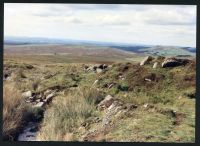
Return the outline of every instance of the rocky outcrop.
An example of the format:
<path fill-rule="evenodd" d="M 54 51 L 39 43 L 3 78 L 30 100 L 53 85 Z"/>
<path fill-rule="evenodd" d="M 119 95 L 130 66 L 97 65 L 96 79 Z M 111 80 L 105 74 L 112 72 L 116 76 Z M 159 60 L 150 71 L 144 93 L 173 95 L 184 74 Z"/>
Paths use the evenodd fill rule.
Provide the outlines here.
<path fill-rule="evenodd" d="M 140 63 L 140 66 L 142 66 L 146 64 L 149 64 L 154 58 L 150 56 L 145 57 Z"/>
<path fill-rule="evenodd" d="M 189 61 L 188 59 L 180 59 L 172 57 L 173 58 L 166 58 L 162 64 L 163 69 L 164 68 L 169 67 L 174 67 L 178 66 L 185 65 L 190 62 Z"/>
<path fill-rule="evenodd" d="M 112 104 L 114 100 L 112 96 L 111 95 L 107 95 L 104 100 L 103 100 L 98 104 L 98 108 L 99 110 L 103 110 L 107 108 Z"/>
<path fill-rule="evenodd" d="M 98 141 L 98 137 L 101 137 L 111 129 L 115 121 L 120 118 L 120 117 L 125 115 L 136 108 L 138 106 L 130 103 L 125 103 L 122 101 L 111 96 L 112 95 L 108 95 L 98 104 L 98 108 L 101 112 L 102 110 L 102 118 L 95 118 L 94 120 L 90 120 L 85 122 L 80 125 L 84 127 L 89 127 L 90 124 L 94 123 L 96 124 L 95 128 L 93 128 L 84 132 L 82 138 L 83 141 Z"/>
<path fill-rule="evenodd" d="M 92 71 L 97 73 L 101 73 L 102 72 L 107 68 L 108 68 L 108 65 L 104 64 L 97 64 L 95 65 L 90 66 L 86 65 L 84 66 L 84 70 L 88 72 L 88 71 Z"/>
<path fill-rule="evenodd" d="M 153 66 L 154 69 L 157 68 L 158 64 L 158 62 L 155 62 Z"/>

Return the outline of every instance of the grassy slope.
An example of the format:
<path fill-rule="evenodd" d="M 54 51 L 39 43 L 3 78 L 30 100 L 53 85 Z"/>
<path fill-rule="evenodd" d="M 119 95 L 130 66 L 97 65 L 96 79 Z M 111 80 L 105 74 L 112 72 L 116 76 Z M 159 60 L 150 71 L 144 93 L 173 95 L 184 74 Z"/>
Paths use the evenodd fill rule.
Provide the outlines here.
<path fill-rule="evenodd" d="M 190 99 L 187 95 L 194 94 L 195 88 L 195 71 L 196 69 L 194 64 L 187 65 L 186 67 L 178 67 L 170 69 L 166 69 L 160 68 L 154 69 L 150 66 L 141 67 L 132 63 L 122 63 L 114 64 L 112 68 L 100 74 L 90 73 L 85 73 L 82 68 L 82 64 L 71 64 L 59 62 L 57 65 L 55 61 L 53 64 L 38 63 L 37 61 L 30 59 L 30 63 L 34 65 L 34 69 L 26 69 L 26 63 L 23 63 L 25 59 L 20 62 L 21 58 L 13 58 L 15 59 L 6 58 L 5 64 L 14 70 L 21 68 L 22 72 L 18 71 L 19 75 L 23 73 L 26 78 L 21 78 L 20 75 L 15 80 L 18 84 L 18 90 L 24 91 L 29 90 L 34 90 L 32 85 L 37 79 L 39 85 L 35 92 L 39 92 L 47 89 L 53 86 L 60 86 L 64 89 L 58 93 L 58 96 L 46 112 L 42 128 L 39 137 L 43 140 L 80 140 L 80 133 L 85 131 L 80 129 L 80 123 L 92 116 L 102 117 L 102 115 L 96 109 L 94 105 L 84 100 L 76 100 L 79 98 L 96 97 L 102 95 L 104 96 L 110 94 L 117 98 L 122 99 L 124 102 L 136 104 L 140 106 L 129 115 L 115 121 L 114 127 L 107 133 L 97 139 L 101 141 L 129 141 L 180 142 L 194 142 L 195 122 L 195 99 Z M 178 124 L 173 124 L 178 120 L 169 115 L 162 112 L 169 109 L 175 110 L 182 115 Z M 94 89 L 98 88 L 101 91 L 95 92 L 90 89 L 95 80 L 99 80 L 98 84 L 93 87 Z M 149 82 L 144 82 L 144 78 L 151 77 L 153 73 L 155 77 L 155 81 Z M 147 103 L 151 104 L 155 107 L 151 109 L 144 109 L 142 105 Z M 109 83 L 115 83 L 115 85 L 110 89 L 104 87 L 104 85 Z M 47 79 L 41 80 L 41 78 L 49 74 L 54 75 Z M 93 124 L 87 130 L 95 129 L 98 125 Z M 119 74 L 124 76 L 126 80 L 121 80 L 118 78 Z M 72 119 L 67 118 L 67 114 L 71 115 Z M 73 86 L 78 84 L 78 89 Z M 87 90 L 88 94 L 84 94 Z M 181 100 L 177 98 L 181 96 Z"/>

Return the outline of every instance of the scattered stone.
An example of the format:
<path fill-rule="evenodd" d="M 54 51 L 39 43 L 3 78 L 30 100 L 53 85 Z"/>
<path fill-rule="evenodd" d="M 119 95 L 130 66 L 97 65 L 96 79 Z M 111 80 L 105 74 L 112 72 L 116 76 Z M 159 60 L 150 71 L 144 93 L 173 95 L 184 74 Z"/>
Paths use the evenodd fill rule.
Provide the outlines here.
<path fill-rule="evenodd" d="M 44 97 L 45 96 L 51 93 L 52 91 L 53 90 L 48 90 L 50 89 L 46 90 L 44 93 Z"/>
<path fill-rule="evenodd" d="M 31 91 L 27 91 L 27 92 L 22 93 L 22 97 L 24 98 L 28 98 L 32 96 L 32 92 Z"/>
<path fill-rule="evenodd" d="M 103 64 L 100 64 L 98 67 L 98 68 L 103 69 L 104 69 Z"/>
<path fill-rule="evenodd" d="M 146 78 L 145 77 L 145 81 L 151 82 L 153 80 Z"/>
<path fill-rule="evenodd" d="M 84 70 L 86 70 L 90 67 L 86 65 L 85 65 L 84 68 Z"/>
<path fill-rule="evenodd" d="M 97 117 L 93 119 L 94 124 L 95 123 L 98 123 L 102 121 L 99 117 Z"/>
<path fill-rule="evenodd" d="M 134 109 L 138 107 L 138 106 L 130 103 L 126 103 L 128 104 L 125 104 L 125 109 L 127 109 L 129 111 Z"/>
<path fill-rule="evenodd" d="M 153 66 L 153 69 L 157 68 L 158 64 L 158 62 L 155 62 Z"/>
<path fill-rule="evenodd" d="M 50 94 L 49 94 L 44 101 L 47 102 L 48 102 L 55 96 L 55 92 L 54 92 Z"/>
<path fill-rule="evenodd" d="M 103 70 L 104 69 L 97 68 L 96 71 L 97 73 L 101 73 Z"/>
<path fill-rule="evenodd" d="M 146 64 L 147 64 L 154 59 L 153 57 L 149 56 L 146 57 L 141 61 L 140 66 L 142 66 Z"/>
<path fill-rule="evenodd" d="M 108 66 L 109 65 L 103 64 L 103 69 L 106 69 Z"/>
<path fill-rule="evenodd" d="M 179 96 L 178 99 L 181 99 L 182 97 L 183 96 Z"/>
<path fill-rule="evenodd" d="M 126 78 L 122 75 L 119 75 L 119 79 L 124 80 Z"/>
<path fill-rule="evenodd" d="M 37 103 L 42 101 L 42 99 L 40 98 L 36 100 Z"/>
<path fill-rule="evenodd" d="M 37 96 L 33 96 L 29 97 L 29 100 L 34 101 L 36 97 Z"/>
<path fill-rule="evenodd" d="M 29 100 L 25 100 L 26 103 L 31 103 L 31 101 Z"/>
<path fill-rule="evenodd" d="M 93 71 L 97 71 L 96 70 L 98 67 L 98 65 L 95 65 L 92 67 Z"/>
<path fill-rule="evenodd" d="M 114 100 L 112 96 L 111 95 L 107 95 L 104 100 L 101 101 L 98 105 L 98 109 L 100 110 L 104 110 L 104 109 L 109 107 L 113 102 Z"/>
<path fill-rule="evenodd" d="M 26 65 L 26 68 L 28 69 L 32 69 L 35 68 L 31 65 Z"/>
<path fill-rule="evenodd" d="M 113 66 L 112 65 L 108 65 L 108 68 L 112 68 Z"/>
<path fill-rule="evenodd" d="M 180 59 L 172 57 L 173 58 L 166 58 L 162 64 L 162 66 L 163 68 L 168 67 L 174 67 L 184 65 L 190 62 L 189 61 L 188 59 Z"/>
<path fill-rule="evenodd" d="M 37 108 L 38 107 L 42 108 L 40 107 L 43 107 L 45 104 L 45 102 L 39 102 L 33 106 Z"/>
<path fill-rule="evenodd" d="M 147 103 L 142 106 L 145 108 L 149 107 L 148 106 L 148 103 Z"/>

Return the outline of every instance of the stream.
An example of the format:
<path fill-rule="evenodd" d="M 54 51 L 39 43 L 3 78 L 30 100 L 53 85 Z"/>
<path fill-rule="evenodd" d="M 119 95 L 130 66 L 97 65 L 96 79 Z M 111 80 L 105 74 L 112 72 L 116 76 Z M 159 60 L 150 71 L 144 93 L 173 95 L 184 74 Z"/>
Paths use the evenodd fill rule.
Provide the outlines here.
<path fill-rule="evenodd" d="M 25 126 L 22 132 L 23 133 L 20 133 L 17 139 L 17 141 L 38 141 L 37 138 L 38 131 L 39 125 L 39 123 L 37 122 L 30 122 L 26 125 L 28 126 Z"/>
<path fill-rule="evenodd" d="M 39 126 L 44 116 L 45 108 L 46 110 L 45 106 L 47 103 L 48 105 L 50 101 L 51 101 L 55 94 L 55 91 L 52 92 L 46 96 L 45 100 L 39 102 L 32 107 L 36 108 L 40 108 L 44 109 L 42 110 L 41 111 L 37 113 L 37 116 L 33 116 L 31 119 L 23 129 L 21 133 L 18 136 L 17 141 L 40 141 L 37 138 L 37 136 L 39 132 Z"/>

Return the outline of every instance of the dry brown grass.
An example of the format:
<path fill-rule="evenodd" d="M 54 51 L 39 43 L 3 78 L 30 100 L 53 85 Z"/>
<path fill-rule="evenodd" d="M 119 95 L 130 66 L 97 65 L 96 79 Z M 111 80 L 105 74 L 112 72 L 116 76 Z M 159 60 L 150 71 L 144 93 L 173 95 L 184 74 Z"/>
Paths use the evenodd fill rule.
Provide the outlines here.
<path fill-rule="evenodd" d="M 95 112 L 95 107 L 87 101 L 83 95 L 82 91 L 77 91 L 77 90 L 73 92 L 69 92 L 67 95 L 63 96 L 57 96 L 54 100 L 50 108 L 47 109 L 44 116 L 44 120 L 38 136 L 38 139 L 45 141 L 73 141 L 74 139 L 73 131 L 75 131 L 81 124 L 83 122 L 88 118 L 93 115 L 94 110 Z"/>
<path fill-rule="evenodd" d="M 7 140 L 14 140 L 14 136 L 15 136 L 17 132 L 21 127 L 22 126 L 23 112 L 25 108 L 26 107 L 22 104 L 21 95 L 18 90 L 16 90 L 15 86 L 12 84 L 5 83 L 3 87 L 3 138 Z"/>

